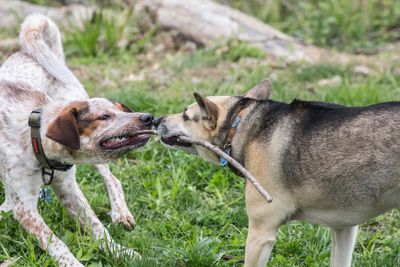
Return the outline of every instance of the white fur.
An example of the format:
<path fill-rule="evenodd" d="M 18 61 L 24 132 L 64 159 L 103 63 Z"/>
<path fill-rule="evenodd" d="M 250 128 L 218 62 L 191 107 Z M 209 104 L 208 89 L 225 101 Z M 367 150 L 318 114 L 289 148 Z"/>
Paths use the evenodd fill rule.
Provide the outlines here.
<path fill-rule="evenodd" d="M 38 14 L 27 16 L 21 27 L 20 40 L 22 49 L 25 53 L 20 52 L 13 55 L 4 62 L 0 69 L 0 80 L 15 81 L 27 83 L 43 91 L 54 99 L 65 101 L 88 99 L 89 97 L 84 88 L 65 64 L 64 55 L 61 40 L 60 32 L 56 24 L 46 16 Z M 109 196 L 111 207 L 111 218 L 114 223 L 122 223 L 129 228 L 134 225 L 134 218 L 127 206 L 122 189 L 119 185 L 119 181 L 110 171 L 107 165 L 99 166 L 95 165 L 101 174 Z"/>
<path fill-rule="evenodd" d="M 35 15 L 31 15 L 26 18 L 21 27 L 20 38 L 21 50 L 33 58 L 50 74 L 60 81 L 66 84 L 72 84 L 76 86 L 82 86 L 78 80 L 65 64 L 59 29 L 47 16 L 35 14 Z"/>
<path fill-rule="evenodd" d="M 22 84 L 29 96 L 13 96 L 11 91 L 8 95 L 6 90 L 0 92 L 0 129 L 0 134 L 3 140 L 0 144 L 0 173 L 5 192 L 6 200 L 0 207 L 0 211 L 13 211 L 16 218 L 24 228 L 38 239 L 41 247 L 48 250 L 49 254 L 55 258 L 61 266 L 82 266 L 71 253 L 66 245 L 52 233 L 38 212 L 37 205 L 39 190 L 42 185 L 41 172 L 31 147 L 27 119 L 31 111 L 36 108 L 39 97 L 44 96 L 47 105 L 44 109 L 42 135 L 44 148 L 50 156 L 63 155 L 61 159 L 74 162 L 83 162 L 84 158 L 75 159 L 58 145 L 45 137 L 46 127 L 62 106 L 72 101 L 89 99 L 83 87 L 65 64 L 59 31 L 56 25 L 48 18 L 42 15 L 30 15 L 22 25 L 20 39 L 22 47 L 21 51 L 9 57 L 0 68 L 0 84 L 15 84 L 17 88 Z M 77 184 L 75 178 L 75 167 L 66 172 L 56 172 L 54 180 L 52 185 L 61 202 L 65 205 L 70 213 L 86 228 L 92 229 L 94 239 L 106 239 L 108 245 L 117 253 L 137 254 L 132 250 L 126 249 L 114 242 L 106 229 L 97 218 Z M 127 207 L 120 183 L 112 174 L 107 165 L 96 165 L 102 176 L 110 198 L 112 210 L 112 218 L 114 222 L 122 222 L 129 227 L 135 222 Z M 87 157 L 88 162 L 107 162 L 100 157 L 95 155 L 91 158 Z M 96 99 L 90 102 L 98 106 L 104 106 L 104 100 Z M 105 101 L 112 106 L 111 102 Z"/>

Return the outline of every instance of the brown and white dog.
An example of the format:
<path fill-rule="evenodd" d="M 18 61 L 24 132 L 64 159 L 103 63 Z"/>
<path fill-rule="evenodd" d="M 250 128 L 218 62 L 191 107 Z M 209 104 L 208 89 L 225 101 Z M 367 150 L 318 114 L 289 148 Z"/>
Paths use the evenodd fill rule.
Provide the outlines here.
<path fill-rule="evenodd" d="M 38 212 L 37 207 L 39 191 L 43 184 L 41 169 L 32 148 L 28 120 L 30 113 L 37 108 L 42 108 L 40 134 L 44 152 L 48 160 L 71 165 L 82 163 L 103 164 L 122 155 L 128 151 L 146 144 L 149 139 L 148 135 L 134 135 L 135 131 L 151 129 L 153 117 L 149 114 L 132 112 L 122 105 L 102 98 L 89 99 L 83 87 L 65 64 L 58 27 L 49 19 L 41 15 L 31 15 L 23 23 L 20 36 L 22 50 L 8 58 L 0 68 L 0 135 L 2 139 L 0 146 L 0 174 L 5 192 L 5 201 L 0 207 L 0 211 L 11 211 L 24 228 L 38 239 L 42 248 L 47 249 L 50 255 L 56 259 L 61 266 L 82 266 L 62 241 L 53 234 Z M 134 250 L 127 249 L 115 243 L 104 226 L 96 216 L 76 182 L 76 167 L 64 172 L 55 171 L 54 180 L 51 185 L 59 199 L 69 212 L 74 217 L 87 229 L 92 229 L 94 239 L 106 239 L 105 245 L 117 254 L 137 255 Z M 132 223 L 129 212 L 126 207 L 119 181 L 113 176 L 106 165 L 97 165 L 104 178 L 112 202 L 122 202 L 113 207 L 113 211 L 122 216 L 128 216 L 127 223 Z"/>
<path fill-rule="evenodd" d="M 195 93 L 196 102 L 186 108 L 183 113 L 158 118 L 154 122 L 163 142 L 167 146 L 186 150 L 212 162 L 225 164 L 215 154 L 199 146 L 181 142 L 178 137 L 182 135 L 197 139 L 204 140 L 225 149 L 248 169 L 268 191 L 274 199 L 269 205 L 250 183 L 246 183 L 246 205 L 249 222 L 249 228 L 245 256 L 245 267 L 265 267 L 275 242 L 275 236 L 279 226 L 291 220 L 302 220 L 330 227 L 332 231 L 331 267 L 349 267 L 359 225 L 384 212 L 400 206 L 400 102 L 383 103 L 366 107 L 347 107 L 330 103 L 308 102 L 296 100 L 289 104 L 268 100 L 271 88 L 270 82 L 266 79 L 243 96 L 218 96 L 204 97 Z"/>
<path fill-rule="evenodd" d="M 89 98 L 83 86 L 65 64 L 64 56 L 59 29 L 50 19 L 42 15 L 32 15 L 25 20 L 21 28 L 20 39 L 22 48 L 20 52 L 13 55 L 4 62 L 0 69 L 0 79 L 27 83 L 41 90 L 52 98 L 61 101 L 83 100 Z M 104 164 L 97 164 L 95 166 L 101 175 L 108 194 L 111 206 L 111 218 L 114 223 L 122 223 L 125 227 L 130 228 L 134 225 L 134 218 L 127 206 L 120 181 L 112 174 L 108 166 Z"/>

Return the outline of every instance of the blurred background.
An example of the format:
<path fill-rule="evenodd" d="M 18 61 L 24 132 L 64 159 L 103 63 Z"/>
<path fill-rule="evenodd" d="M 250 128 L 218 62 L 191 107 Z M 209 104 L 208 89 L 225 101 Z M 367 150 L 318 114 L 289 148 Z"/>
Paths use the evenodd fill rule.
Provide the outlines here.
<path fill-rule="evenodd" d="M 400 4 L 395 0 L 308 0 L 304 1 L 288 0 L 217 0 L 217 2 L 233 7 L 259 19 L 284 32 L 300 39 L 310 44 L 326 47 L 333 47 L 359 53 L 373 53 L 381 45 L 398 41 L 400 37 Z M 104 0 L 100 1 L 82 0 L 32 0 L 31 3 L 56 6 L 74 3 L 93 4 L 102 7 L 124 8 L 135 5 L 136 0 Z"/>

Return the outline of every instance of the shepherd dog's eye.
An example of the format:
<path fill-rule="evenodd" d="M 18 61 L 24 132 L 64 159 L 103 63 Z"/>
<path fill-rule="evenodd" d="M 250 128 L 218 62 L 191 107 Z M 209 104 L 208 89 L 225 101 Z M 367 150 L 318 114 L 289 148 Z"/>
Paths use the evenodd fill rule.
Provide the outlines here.
<path fill-rule="evenodd" d="M 99 119 L 97 120 L 108 120 L 111 116 L 107 114 L 103 114 L 97 118 Z"/>

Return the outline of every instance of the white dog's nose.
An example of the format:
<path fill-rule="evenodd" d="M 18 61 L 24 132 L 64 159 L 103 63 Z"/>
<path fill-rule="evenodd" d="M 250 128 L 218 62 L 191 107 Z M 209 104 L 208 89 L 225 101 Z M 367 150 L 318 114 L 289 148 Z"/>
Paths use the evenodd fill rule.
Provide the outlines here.
<path fill-rule="evenodd" d="M 147 125 L 148 125 L 152 124 L 154 119 L 153 115 L 146 113 L 140 116 L 140 121 Z"/>

